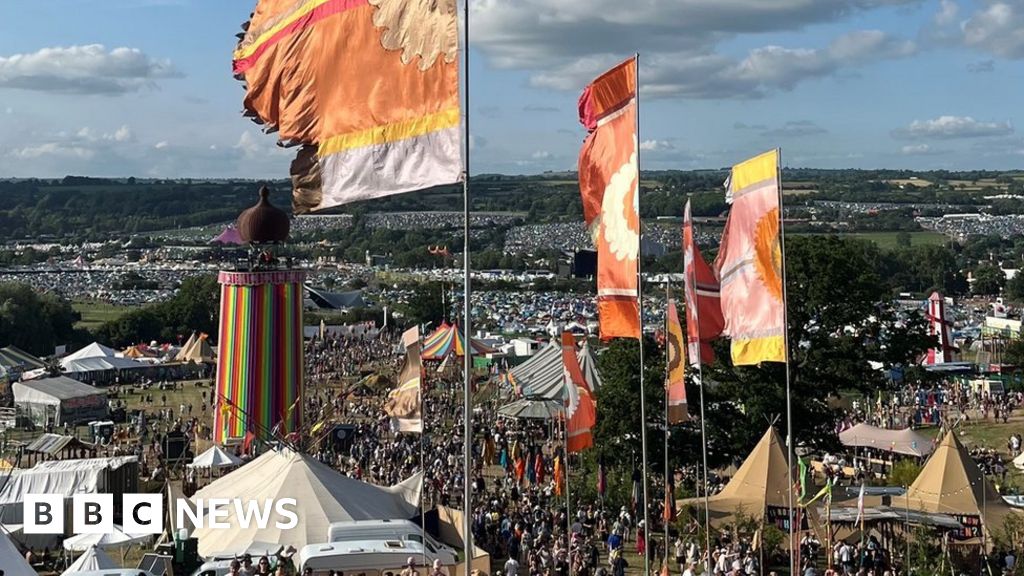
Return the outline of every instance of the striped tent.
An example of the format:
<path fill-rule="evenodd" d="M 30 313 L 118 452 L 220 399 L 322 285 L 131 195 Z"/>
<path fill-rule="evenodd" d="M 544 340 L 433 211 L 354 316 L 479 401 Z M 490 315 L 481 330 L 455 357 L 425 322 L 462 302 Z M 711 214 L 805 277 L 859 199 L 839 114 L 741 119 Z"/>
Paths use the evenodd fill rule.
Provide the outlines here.
<path fill-rule="evenodd" d="M 14 346 L 8 346 L 0 349 L 0 367 L 9 372 L 24 372 L 45 367 L 45 363 L 40 359 Z"/>
<path fill-rule="evenodd" d="M 562 400 L 565 394 L 565 377 L 560 343 L 551 341 L 527 361 L 511 369 L 508 375 L 508 380 L 515 383 L 520 390 L 523 397 Z M 585 378 L 592 391 L 600 388 L 601 382 L 592 350 L 588 344 L 584 344 L 577 354 Z"/>
<path fill-rule="evenodd" d="M 444 323 L 423 341 L 422 360 L 442 360 L 453 354 L 457 356 L 464 356 L 464 338 L 458 324 Z M 489 347 L 476 339 L 472 339 L 473 355 L 479 356 L 496 353 L 494 349 Z"/>

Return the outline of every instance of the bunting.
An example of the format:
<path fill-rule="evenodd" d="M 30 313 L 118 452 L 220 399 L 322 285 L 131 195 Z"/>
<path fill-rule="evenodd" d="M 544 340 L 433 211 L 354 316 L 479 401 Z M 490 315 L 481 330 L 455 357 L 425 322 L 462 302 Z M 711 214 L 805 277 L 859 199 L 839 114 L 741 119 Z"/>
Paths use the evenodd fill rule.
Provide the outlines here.
<path fill-rule="evenodd" d="M 422 368 L 420 356 L 419 327 L 415 326 L 403 333 L 402 340 L 406 350 L 405 362 L 399 376 L 399 383 L 395 390 L 391 391 L 384 409 L 386 414 L 391 417 L 394 429 L 400 432 L 422 433 L 423 429 L 421 414 L 421 396 Z"/>
<path fill-rule="evenodd" d="M 688 361 L 690 365 L 696 367 L 700 364 L 714 364 L 714 353 L 710 343 L 721 335 L 724 323 L 721 304 L 719 283 L 712 268 L 705 261 L 696 242 L 693 227 L 690 202 L 686 202 L 684 213 L 683 236 L 684 280 L 686 303 Z"/>
<path fill-rule="evenodd" d="M 346 203 L 458 182 L 464 170 L 461 155 L 458 54 L 459 50 L 456 0 L 259 0 L 233 56 L 233 73 L 246 84 L 245 115 L 266 126 L 267 133 L 277 131 L 281 146 L 302 145 L 291 167 L 295 213 L 320 210 Z"/>
<path fill-rule="evenodd" d="M 727 201 L 732 204 L 715 264 L 721 284 L 721 305 L 724 321 L 724 333 L 732 339 L 731 354 L 734 365 L 754 365 L 766 362 L 786 362 L 785 327 L 785 311 L 780 230 L 781 217 L 779 192 L 778 150 L 773 150 L 734 166 L 728 184 Z"/>
<path fill-rule="evenodd" d="M 568 406 L 566 411 L 568 436 L 568 452 L 577 453 L 593 446 L 592 429 L 596 423 L 596 410 L 592 394 L 580 368 L 573 335 L 569 332 L 562 332 L 562 352 L 565 383 L 568 394 Z"/>
<path fill-rule="evenodd" d="M 667 345 L 668 367 L 666 379 L 666 384 L 668 407 L 668 424 L 677 424 L 691 420 L 688 410 L 685 383 L 685 366 L 682 329 L 678 316 L 675 302 L 670 297 L 666 316 L 667 330 Z"/>
<path fill-rule="evenodd" d="M 601 338 L 606 340 L 618 337 L 641 338 L 639 313 L 638 258 L 640 249 L 639 178 L 636 115 L 637 66 L 635 60 L 631 59 L 606 72 L 586 88 L 579 101 L 579 119 L 589 132 L 579 157 L 579 182 L 585 219 L 596 250 L 598 263 L 597 295 Z"/>

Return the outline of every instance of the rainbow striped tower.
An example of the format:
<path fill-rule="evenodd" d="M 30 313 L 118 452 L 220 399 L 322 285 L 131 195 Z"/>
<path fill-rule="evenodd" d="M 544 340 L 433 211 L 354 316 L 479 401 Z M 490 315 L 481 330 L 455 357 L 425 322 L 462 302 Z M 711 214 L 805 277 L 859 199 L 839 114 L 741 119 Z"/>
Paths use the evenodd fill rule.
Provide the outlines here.
<path fill-rule="evenodd" d="M 219 272 L 221 291 L 219 342 L 216 388 L 217 407 L 214 413 L 214 442 L 221 444 L 230 439 L 245 438 L 250 432 L 257 438 L 282 437 L 299 430 L 301 424 L 303 380 L 303 308 L 305 271 L 280 268 L 268 245 L 287 240 L 290 224 L 285 213 L 269 204 L 268 193 L 264 187 L 259 204 L 241 213 L 237 226 L 242 239 L 254 246 L 248 270 Z"/>

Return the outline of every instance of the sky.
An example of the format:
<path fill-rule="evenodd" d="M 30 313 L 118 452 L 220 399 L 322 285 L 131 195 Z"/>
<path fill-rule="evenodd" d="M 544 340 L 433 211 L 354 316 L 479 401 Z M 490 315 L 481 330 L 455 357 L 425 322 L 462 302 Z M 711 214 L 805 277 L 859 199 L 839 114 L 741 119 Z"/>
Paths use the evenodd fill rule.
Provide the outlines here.
<path fill-rule="evenodd" d="M 584 131 L 577 120 L 576 101 L 586 84 L 605 69 L 639 52 L 642 169 L 723 168 L 772 147 L 781 147 L 785 166 L 821 168 L 1024 169 L 1024 136 L 1018 131 L 1024 116 L 1024 0 L 470 0 L 470 79 L 471 173 L 527 174 L 574 169 Z M 3 0 L 0 4 L 0 178 L 88 176 L 286 178 L 292 154 L 240 114 L 244 88 L 231 75 L 231 55 L 240 26 L 256 4 L 254 0 Z"/>

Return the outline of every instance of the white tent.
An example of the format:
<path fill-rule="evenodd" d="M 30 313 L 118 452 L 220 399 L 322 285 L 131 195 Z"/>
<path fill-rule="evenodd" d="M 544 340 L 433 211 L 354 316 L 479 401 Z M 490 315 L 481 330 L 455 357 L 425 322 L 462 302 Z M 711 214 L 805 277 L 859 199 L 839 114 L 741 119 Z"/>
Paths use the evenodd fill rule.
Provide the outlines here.
<path fill-rule="evenodd" d="M 334 522 L 357 520 L 408 519 L 416 516 L 423 475 L 418 474 L 391 488 L 381 488 L 343 475 L 311 457 L 285 449 L 268 452 L 241 468 L 224 476 L 198 491 L 193 497 L 193 501 L 221 498 L 232 500 L 238 498 L 256 502 L 261 506 L 268 501 L 276 502 L 286 498 L 294 499 L 296 505 L 292 510 L 298 516 L 298 523 L 293 529 L 281 530 L 275 524 L 288 522 L 289 518 L 280 516 L 276 511 L 271 512 L 266 529 L 260 530 L 253 521 L 247 528 L 239 523 L 234 509 L 229 507 L 227 519 L 219 519 L 231 525 L 230 529 L 212 529 L 207 525 L 191 534 L 199 539 L 199 554 L 205 557 L 243 553 L 268 542 L 278 545 L 291 545 L 299 549 L 306 545 L 327 541 L 329 525 Z"/>
<path fill-rule="evenodd" d="M 67 576 L 88 570 L 103 570 L 121 567 L 102 550 L 96 547 L 92 547 L 87 550 L 72 563 L 60 576 Z"/>
<path fill-rule="evenodd" d="M 148 540 L 151 536 L 147 534 L 130 534 L 123 531 L 122 527 L 118 525 L 114 525 L 113 531 L 109 533 L 102 533 L 82 534 L 69 537 L 63 541 L 63 546 L 66 550 L 75 551 L 86 551 L 93 547 L 100 548 L 123 547 Z"/>
<path fill-rule="evenodd" d="M 106 394 L 102 390 L 63 376 L 48 378 L 42 378 L 25 382 L 16 382 L 11 385 L 15 406 L 26 416 L 38 425 L 76 423 L 106 418 L 108 414 L 108 406 Z"/>
<path fill-rule="evenodd" d="M 63 358 L 61 362 L 70 361 L 88 358 L 95 358 L 100 357 L 113 358 L 118 357 L 118 352 L 97 342 L 95 342 Z"/>
<path fill-rule="evenodd" d="M 192 461 L 188 466 L 192 468 L 209 468 L 216 469 L 237 466 L 243 463 L 241 459 L 229 453 L 219 446 L 215 445 L 196 457 Z"/>
<path fill-rule="evenodd" d="M 0 564 L 3 568 L 5 576 L 38 576 L 35 571 L 25 560 L 5 533 L 0 532 Z"/>
<path fill-rule="evenodd" d="M 849 447 L 865 447 L 900 454 L 921 457 L 926 457 L 935 450 L 935 441 L 909 428 L 901 430 L 884 429 L 861 423 L 839 433 L 839 438 L 842 444 Z"/>
<path fill-rule="evenodd" d="M 1024 452 L 1020 453 L 1013 461 L 1014 466 L 1019 470 L 1024 470 Z"/>

